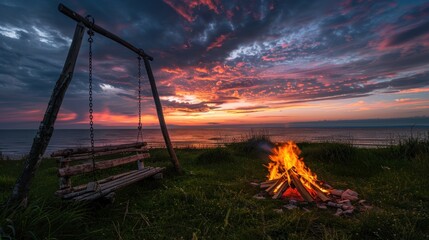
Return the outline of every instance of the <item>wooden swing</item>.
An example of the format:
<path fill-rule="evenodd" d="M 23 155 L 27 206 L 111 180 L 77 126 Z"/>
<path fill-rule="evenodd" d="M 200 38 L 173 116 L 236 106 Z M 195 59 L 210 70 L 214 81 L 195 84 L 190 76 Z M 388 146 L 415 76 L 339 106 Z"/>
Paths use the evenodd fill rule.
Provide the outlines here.
<path fill-rule="evenodd" d="M 74 148 L 56 151 L 51 154 L 51 156 L 58 159 L 59 166 L 58 170 L 59 182 L 59 190 L 55 193 L 63 199 L 84 200 L 93 200 L 101 197 L 106 198 L 112 198 L 115 190 L 154 175 L 161 176 L 163 168 L 144 167 L 144 159 L 149 157 L 147 143 L 143 141 L 142 133 L 141 110 L 141 57 L 138 55 L 138 115 L 139 117 L 137 139 L 136 143 L 95 147 L 94 142 L 93 113 L 92 72 L 92 47 L 94 31 L 90 27 L 88 31 L 89 55 L 89 105 L 90 135 L 91 147 Z M 97 181 L 95 172 L 105 169 L 115 168 L 119 166 L 133 162 L 137 162 L 137 169 L 120 173 Z M 71 183 L 71 177 L 92 172 L 93 180 L 86 184 L 73 187 Z M 88 15 L 87 20 L 93 24 L 94 20 Z M 95 160 L 100 157 L 103 159 Z"/>
<path fill-rule="evenodd" d="M 59 165 L 58 174 L 60 178 L 60 188 L 56 193 L 64 199 L 85 200 L 92 200 L 102 197 L 112 196 L 115 190 L 145 178 L 161 173 L 164 168 L 156 168 L 144 167 L 143 159 L 149 157 L 145 142 L 99 147 L 94 147 L 93 133 L 91 129 L 91 148 L 74 148 L 55 152 L 51 155 L 59 159 Z M 31 182 L 46 150 L 54 130 L 54 125 L 66 91 L 72 79 L 74 69 L 85 30 L 88 27 L 90 36 L 89 41 L 92 42 L 92 34 L 96 32 L 116 42 L 132 51 L 138 55 L 140 70 L 140 63 L 142 59 L 146 69 L 163 137 L 175 170 L 180 174 L 182 170 L 171 143 L 163 114 L 162 107 L 150 63 L 154 59 L 140 49 L 94 23 L 90 16 L 86 18 L 59 3 L 58 10 L 77 22 L 74 36 L 62 71 L 53 90 L 43 118 L 40 124 L 29 153 L 24 163 L 23 169 L 14 186 L 7 205 L 18 204 L 26 204 Z M 137 162 L 137 169 L 123 173 L 118 174 L 99 180 L 95 176 L 95 171 L 116 167 L 130 162 Z M 93 172 L 93 181 L 86 184 L 72 187 L 70 177 L 89 172 Z M 92 88 L 91 75 L 90 76 L 90 97 Z M 139 130 L 141 135 L 141 117 L 139 123 Z M 92 118 L 90 118 L 90 124 L 92 129 Z M 92 107 L 90 102 L 90 114 L 92 111 Z M 102 155 L 103 159 L 99 159 Z"/>

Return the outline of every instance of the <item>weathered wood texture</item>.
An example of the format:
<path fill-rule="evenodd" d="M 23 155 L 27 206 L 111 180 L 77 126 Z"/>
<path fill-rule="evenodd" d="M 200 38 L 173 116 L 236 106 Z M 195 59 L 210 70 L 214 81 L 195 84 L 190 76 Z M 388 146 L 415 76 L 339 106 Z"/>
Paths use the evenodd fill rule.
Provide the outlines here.
<path fill-rule="evenodd" d="M 121 144 L 117 145 L 113 145 L 94 147 L 94 153 L 106 152 L 111 151 L 119 150 L 120 151 L 125 151 L 129 148 L 140 148 L 146 146 L 147 146 L 147 142 L 137 142 L 139 143 Z M 51 154 L 51 157 L 65 157 L 74 156 L 80 154 L 90 154 L 91 152 L 91 147 L 80 147 L 78 148 L 73 148 L 56 151 Z"/>
<path fill-rule="evenodd" d="M 155 104 L 160 125 L 166 146 L 168 150 L 170 157 L 171 161 L 175 168 L 178 173 L 182 173 L 181 167 L 175 152 L 170 139 L 164 117 L 161 103 L 157 89 L 155 79 L 151 67 L 149 60 L 152 61 L 154 58 L 148 55 L 141 49 L 137 48 L 131 44 L 127 42 L 121 38 L 97 25 L 89 21 L 85 18 L 62 4 L 59 4 L 58 8 L 60 12 L 64 14 L 74 20 L 80 22 L 89 28 L 98 33 L 122 45 L 127 48 L 136 53 L 143 58 L 146 70 L 151 87 L 151 89 Z"/>
<path fill-rule="evenodd" d="M 145 147 L 141 147 L 143 148 L 133 148 L 119 149 L 106 152 L 99 152 L 94 154 L 94 157 L 98 158 L 98 157 L 116 154 L 120 154 L 124 152 L 146 153 L 148 152 L 148 149 Z M 62 157 L 57 159 L 57 162 L 64 162 L 62 163 L 69 162 L 80 161 L 88 159 L 92 157 L 91 153 L 85 153 L 83 154 L 78 154 L 67 157 Z"/>
<path fill-rule="evenodd" d="M 101 27 L 96 24 L 90 22 L 84 17 L 73 11 L 62 4 L 58 4 L 58 10 L 67 16 L 78 22 L 79 22 L 83 23 L 86 27 L 90 28 L 94 31 L 120 44 L 132 51 L 134 52 L 145 59 L 153 60 L 153 57 L 152 57 L 147 54 L 141 49 L 139 49 L 134 46 L 121 38 L 110 32 Z"/>
<path fill-rule="evenodd" d="M 315 201 L 314 200 L 311 195 L 307 190 L 298 177 L 290 168 L 288 171 L 288 173 L 291 178 L 292 182 L 298 191 L 305 201 L 311 202 Z"/>
<path fill-rule="evenodd" d="M 15 205 L 20 204 L 26 206 L 27 204 L 27 198 L 32 179 L 40 163 L 42 157 L 50 141 L 54 129 L 54 125 L 66 91 L 72 79 L 75 66 L 84 33 L 85 28 L 82 24 L 78 23 L 76 27 L 71 45 L 62 71 L 58 80 L 57 81 L 52 93 L 43 119 L 40 124 L 38 131 L 34 139 L 28 156 L 25 161 L 23 170 L 21 174 L 18 178 L 15 184 L 11 195 L 8 200 L 7 205 Z"/>
<path fill-rule="evenodd" d="M 120 158 L 110 160 L 106 160 L 95 162 L 95 169 L 93 166 L 92 162 L 61 168 L 58 169 L 58 175 L 63 177 L 66 176 L 72 176 L 80 174 L 85 173 L 91 172 L 95 170 L 101 170 L 110 168 L 137 161 L 145 159 L 150 157 L 149 153 L 141 153 L 143 154 L 139 154 Z"/>
<path fill-rule="evenodd" d="M 151 87 L 152 93 L 156 108 L 159 122 L 165 143 L 170 156 L 170 159 L 175 168 L 175 169 L 178 173 L 182 173 L 182 170 L 179 162 L 171 142 L 168 131 L 166 123 L 164 118 L 163 111 L 161 103 L 157 89 L 156 84 L 150 64 L 149 60 L 145 58 L 143 58 L 145 66 L 148 76 Z"/>
<path fill-rule="evenodd" d="M 143 179 L 160 173 L 164 168 L 158 168 L 144 167 L 143 160 L 150 156 L 145 146 L 148 145 L 144 142 L 139 143 L 125 144 L 99 147 L 95 148 L 96 156 L 103 156 L 105 159 L 98 159 L 93 166 L 91 152 L 91 148 L 78 148 L 61 150 L 52 154 L 52 156 L 61 157 L 59 164 L 58 174 L 60 178 L 60 187 L 56 194 L 64 199 L 83 200 L 87 201 L 107 196 L 117 189 L 128 185 Z M 115 167 L 132 162 L 137 162 L 137 170 L 133 170 L 105 178 L 97 181 L 74 187 L 71 184 L 70 176 L 72 176 Z M 109 157 L 116 157 L 110 160 Z"/>
<path fill-rule="evenodd" d="M 103 197 L 111 193 L 120 188 L 124 187 L 141 180 L 155 175 L 163 171 L 165 169 L 157 167 L 155 168 L 149 167 L 139 170 L 135 170 L 128 172 L 125 174 L 120 174 L 116 176 L 112 176 L 106 179 L 101 180 L 96 182 L 98 185 L 96 189 L 88 189 L 87 186 L 89 185 L 82 185 L 75 188 L 69 192 L 61 191 L 57 191 L 56 195 L 60 195 L 63 199 L 67 199 L 81 201 L 89 201 L 94 200 L 98 198 Z"/>

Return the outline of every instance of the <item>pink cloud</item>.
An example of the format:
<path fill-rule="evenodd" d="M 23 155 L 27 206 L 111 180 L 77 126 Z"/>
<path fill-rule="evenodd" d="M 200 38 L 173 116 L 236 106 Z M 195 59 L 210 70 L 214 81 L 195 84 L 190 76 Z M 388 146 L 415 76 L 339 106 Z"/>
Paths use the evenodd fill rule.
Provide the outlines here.
<path fill-rule="evenodd" d="M 223 44 L 227 38 L 228 35 L 220 35 L 218 38 L 207 47 L 207 51 L 209 51 L 214 48 L 218 48 L 222 47 Z"/>

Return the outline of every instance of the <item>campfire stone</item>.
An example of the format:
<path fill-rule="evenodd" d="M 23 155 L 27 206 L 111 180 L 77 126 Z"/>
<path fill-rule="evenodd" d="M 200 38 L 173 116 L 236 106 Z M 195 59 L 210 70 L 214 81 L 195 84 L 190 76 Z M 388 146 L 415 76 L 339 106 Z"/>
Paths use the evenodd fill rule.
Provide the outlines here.
<path fill-rule="evenodd" d="M 323 187 L 327 189 L 332 189 L 334 188 L 327 183 L 323 183 L 322 186 Z"/>
<path fill-rule="evenodd" d="M 302 209 L 307 212 L 311 212 L 312 211 L 307 208 L 303 207 Z"/>
<path fill-rule="evenodd" d="M 284 213 L 283 212 L 283 209 L 273 209 L 274 212 L 280 214 Z"/>
<path fill-rule="evenodd" d="M 266 196 L 264 196 L 260 193 L 257 194 L 252 197 L 259 200 L 267 199 L 264 197 Z"/>
<path fill-rule="evenodd" d="M 292 210 L 298 208 L 296 205 L 292 204 L 286 204 L 288 205 L 284 205 L 283 207 L 289 210 Z"/>
<path fill-rule="evenodd" d="M 343 210 L 339 208 L 338 208 L 335 214 L 333 215 L 337 216 L 341 216 L 343 214 Z"/>
<path fill-rule="evenodd" d="M 327 208 L 326 204 L 322 203 L 318 203 L 317 206 L 319 209 L 327 209 Z"/>
<path fill-rule="evenodd" d="M 331 193 L 329 194 L 341 197 L 344 191 L 343 190 L 333 189 L 328 191 Z"/>
<path fill-rule="evenodd" d="M 328 203 L 327 201 L 327 206 L 332 207 L 341 208 L 342 206 L 342 204 L 334 203 L 336 202 L 329 201 Z"/>
<path fill-rule="evenodd" d="M 345 190 L 341 195 L 341 199 L 346 200 L 354 201 L 358 200 L 358 193 L 349 189 Z"/>

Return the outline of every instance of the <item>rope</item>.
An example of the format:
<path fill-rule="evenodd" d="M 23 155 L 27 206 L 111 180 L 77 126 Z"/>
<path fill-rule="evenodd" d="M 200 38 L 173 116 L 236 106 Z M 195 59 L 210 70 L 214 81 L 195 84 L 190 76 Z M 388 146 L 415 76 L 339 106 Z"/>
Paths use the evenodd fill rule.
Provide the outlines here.
<path fill-rule="evenodd" d="M 93 40 L 92 36 L 94 36 L 94 32 L 92 29 L 92 25 L 88 30 L 87 32 L 89 36 L 88 38 L 89 48 L 89 117 L 90 133 L 91 149 L 92 171 L 93 179 L 94 183 L 96 181 L 95 168 L 95 159 L 94 142 L 94 138 L 93 117 L 93 105 L 92 88 L 93 90 L 92 83 L 92 46 Z M 94 25 L 94 19 L 89 15 L 85 18 Z"/>

